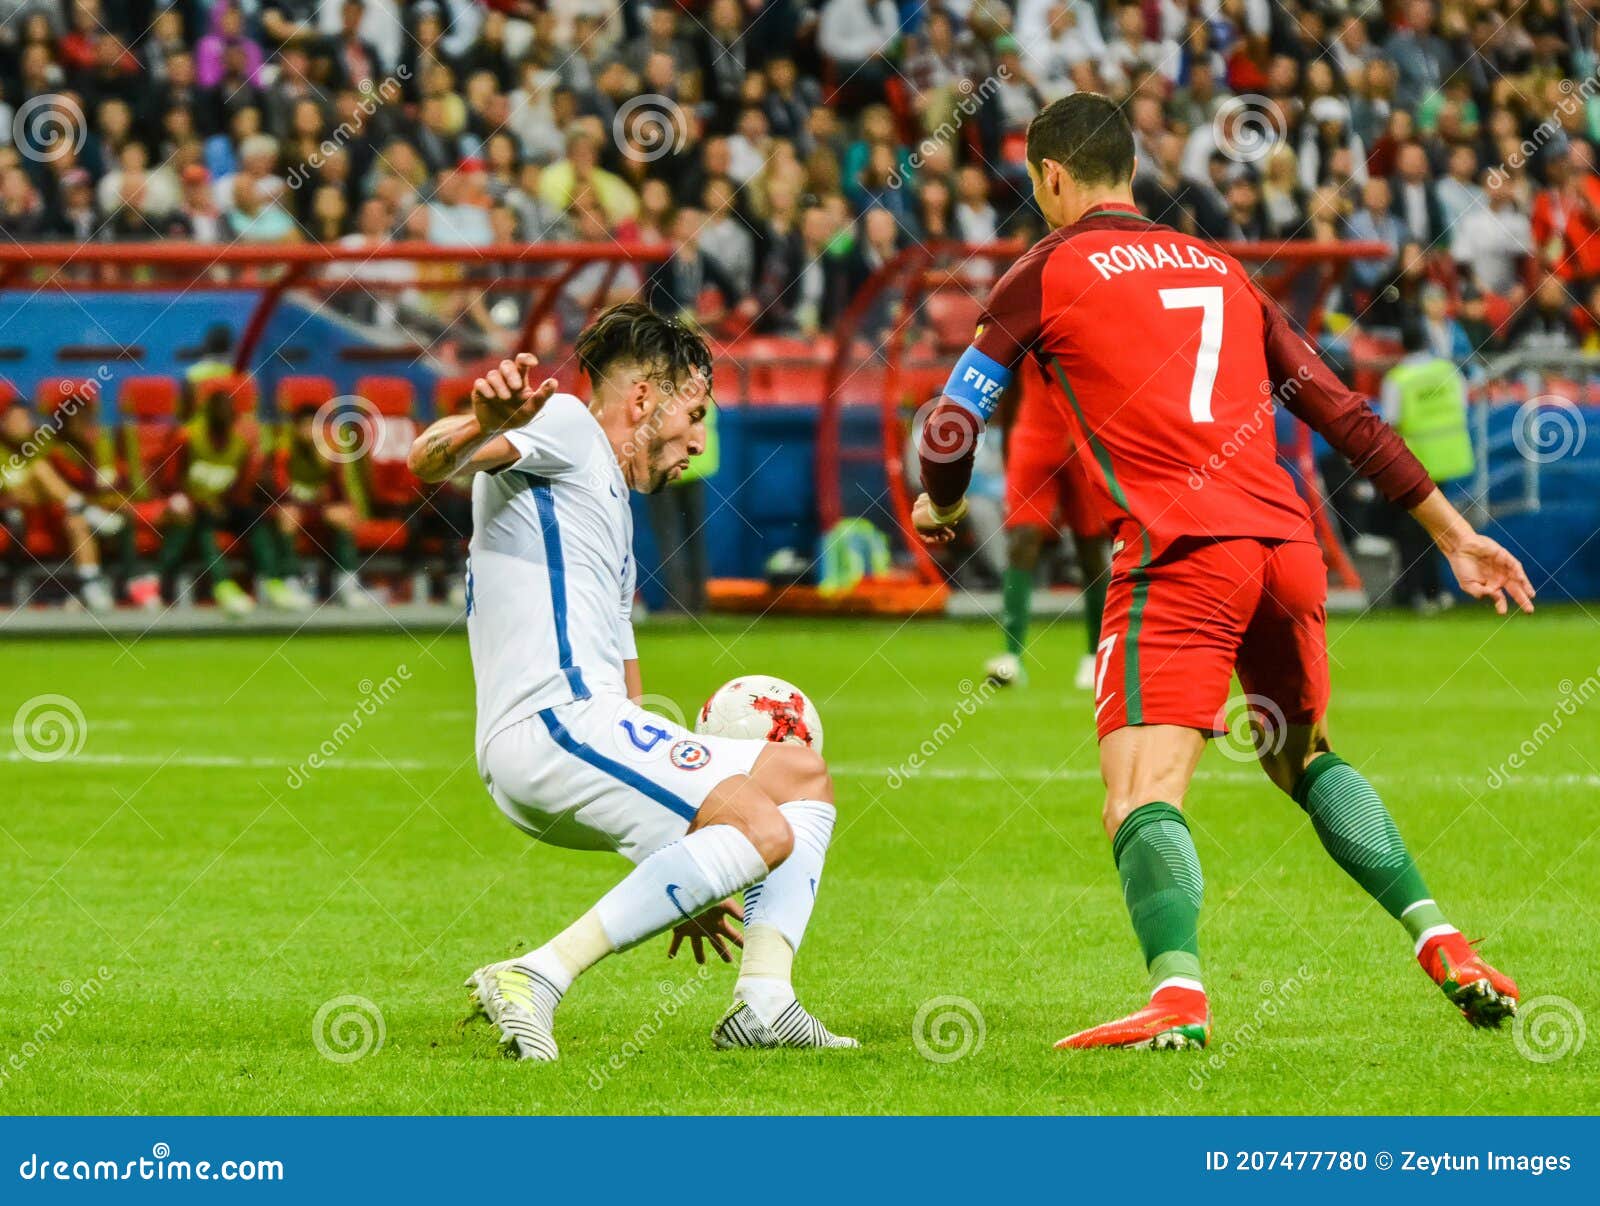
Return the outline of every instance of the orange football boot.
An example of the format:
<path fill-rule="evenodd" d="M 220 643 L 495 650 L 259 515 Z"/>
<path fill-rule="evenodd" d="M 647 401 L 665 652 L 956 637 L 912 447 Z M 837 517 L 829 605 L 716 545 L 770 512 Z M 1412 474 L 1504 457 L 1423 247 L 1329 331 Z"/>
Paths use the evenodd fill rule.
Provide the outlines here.
<path fill-rule="evenodd" d="M 1516 983 L 1485 962 L 1458 931 L 1452 930 L 1429 937 L 1418 953 L 1419 964 L 1474 1027 L 1498 1028 L 1503 1020 L 1516 1014 L 1520 994 Z"/>
<path fill-rule="evenodd" d="M 1209 1011 L 1205 993 L 1197 982 L 1187 981 L 1181 984 L 1167 983 L 1156 989 L 1147 1006 L 1129 1016 L 1070 1035 L 1054 1044 L 1057 1049 L 1082 1049 L 1115 1047 L 1167 1049 L 1204 1048 L 1209 1038 Z"/>

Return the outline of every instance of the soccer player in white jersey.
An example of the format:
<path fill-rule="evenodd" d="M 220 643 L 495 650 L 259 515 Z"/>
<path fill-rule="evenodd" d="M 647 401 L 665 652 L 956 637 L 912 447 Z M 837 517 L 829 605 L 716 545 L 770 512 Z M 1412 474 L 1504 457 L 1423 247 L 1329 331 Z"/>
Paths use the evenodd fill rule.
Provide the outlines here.
<path fill-rule="evenodd" d="M 820 756 L 802 746 L 701 736 L 639 706 L 641 679 L 630 615 L 635 586 L 629 490 L 660 491 L 704 449 L 712 360 L 699 334 L 633 302 L 606 310 L 579 337 L 574 351 L 593 393 L 590 405 L 533 378 L 534 356 L 522 353 L 474 382 L 470 413 L 440 419 L 418 437 L 409 456 L 413 471 L 428 482 L 474 473 L 467 612 L 477 696 L 477 759 L 492 799 L 513 823 L 540 841 L 569 848 L 618 851 L 637 865 L 573 924 L 522 957 L 480 968 L 467 980 L 480 1007 L 522 1059 L 553 1060 L 555 1010 L 576 977 L 604 957 L 671 929 L 676 944 L 690 936 L 698 958 L 707 937 L 722 955 L 740 909 L 732 895 L 747 890 L 741 967 L 732 1005 L 712 1033 L 717 1047 L 854 1047 L 855 1040 L 833 1035 L 798 1003 L 790 981 L 793 958 L 809 921 L 835 819 L 830 777 Z"/>

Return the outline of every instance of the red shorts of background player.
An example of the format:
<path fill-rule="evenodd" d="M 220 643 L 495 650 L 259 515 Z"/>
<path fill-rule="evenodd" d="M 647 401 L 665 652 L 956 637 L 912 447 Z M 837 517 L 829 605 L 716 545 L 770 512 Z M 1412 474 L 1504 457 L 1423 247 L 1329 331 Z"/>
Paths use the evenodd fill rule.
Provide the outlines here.
<path fill-rule="evenodd" d="M 1101 738 L 1126 725 L 1174 724 L 1218 735 L 1229 728 L 1226 716 L 1232 675 L 1236 670 L 1253 711 L 1272 724 L 1311 725 L 1323 716 L 1329 693 L 1325 630 L 1326 571 L 1319 545 L 1303 541 L 1265 541 L 1252 538 L 1183 538 L 1143 565 L 1142 545 L 1130 540 L 1114 554 L 1096 666 L 1095 696 L 1097 733 Z"/>
<path fill-rule="evenodd" d="M 1065 442 L 1018 438 L 1014 435 L 1006 456 L 1006 529 L 1036 527 L 1054 531 L 1060 526 L 1083 538 L 1106 537 L 1108 531 L 1096 505 L 1092 486 L 1076 453 Z"/>

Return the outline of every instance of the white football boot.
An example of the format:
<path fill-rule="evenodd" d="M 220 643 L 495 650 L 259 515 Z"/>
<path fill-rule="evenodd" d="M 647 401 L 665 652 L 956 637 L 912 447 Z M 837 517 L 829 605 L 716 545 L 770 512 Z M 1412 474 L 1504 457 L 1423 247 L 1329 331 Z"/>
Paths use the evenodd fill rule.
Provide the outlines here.
<path fill-rule="evenodd" d="M 734 1003 L 713 1030 L 712 1039 L 717 1049 L 753 1048 L 757 1049 L 802 1048 L 846 1049 L 860 1047 L 857 1039 L 833 1034 L 794 999 L 769 1023 L 763 1021 L 749 1002 L 740 1000 Z"/>
<path fill-rule="evenodd" d="M 466 981 L 480 1010 L 501 1031 L 501 1043 L 509 1047 L 519 1059 L 552 1062 L 558 1058 L 559 1052 L 553 1033 L 554 1012 L 564 994 L 542 974 L 513 961 L 507 961 L 479 968 Z"/>

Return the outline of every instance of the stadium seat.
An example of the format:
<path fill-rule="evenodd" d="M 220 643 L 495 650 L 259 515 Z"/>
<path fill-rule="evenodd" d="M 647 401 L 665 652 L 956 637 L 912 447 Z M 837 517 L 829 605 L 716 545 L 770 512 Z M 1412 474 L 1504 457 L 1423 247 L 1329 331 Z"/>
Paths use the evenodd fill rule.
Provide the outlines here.
<path fill-rule="evenodd" d="M 116 397 L 118 415 L 123 421 L 154 422 L 175 420 L 180 390 L 177 382 L 172 378 L 161 376 L 135 376 L 123 379 L 119 384 Z"/>
<path fill-rule="evenodd" d="M 948 289 L 934 293 L 927 298 L 924 309 L 928 320 L 932 327 L 938 351 L 959 353 L 966 348 L 973 338 L 973 333 L 981 313 L 980 301 L 963 291 Z"/>
<path fill-rule="evenodd" d="M 475 377 L 448 377 L 439 379 L 436 385 L 434 397 L 435 417 L 442 417 L 458 413 L 466 409 Z"/>
<path fill-rule="evenodd" d="M 324 376 L 306 375 L 296 375 L 280 378 L 275 391 L 275 408 L 280 418 L 305 405 L 320 407 L 337 396 L 337 388 L 332 380 Z"/>
<path fill-rule="evenodd" d="M 748 400 L 755 404 L 782 405 L 816 405 L 821 401 L 825 392 L 827 369 L 824 364 L 787 361 L 754 363 L 750 365 Z"/>
<path fill-rule="evenodd" d="M 255 419 L 259 412 L 259 389 L 254 378 L 247 374 L 229 374 L 203 380 L 196 388 L 196 402 L 202 403 L 219 391 L 229 393 L 233 400 L 236 414 L 242 417 Z"/>
<path fill-rule="evenodd" d="M 95 380 L 88 378 L 65 377 L 41 378 L 34 395 L 35 404 L 42 415 L 51 414 L 69 398 L 80 397 L 99 399 L 99 385 Z"/>
<path fill-rule="evenodd" d="M 356 381 L 353 393 L 371 407 L 366 420 L 376 422 L 376 430 L 368 441 L 367 453 L 363 460 L 367 501 L 374 513 L 356 532 L 358 547 L 367 551 L 393 548 L 397 537 L 390 528 L 375 529 L 371 523 L 400 519 L 421 498 L 422 484 L 411 472 L 407 463 L 410 446 L 420 429 L 414 418 L 415 390 L 409 379 L 389 376 L 364 376 Z"/>
<path fill-rule="evenodd" d="M 389 376 L 367 375 L 356 380 L 354 387 L 354 395 L 371 403 L 376 412 L 384 416 L 411 418 L 414 414 L 415 388 L 407 378 Z"/>

